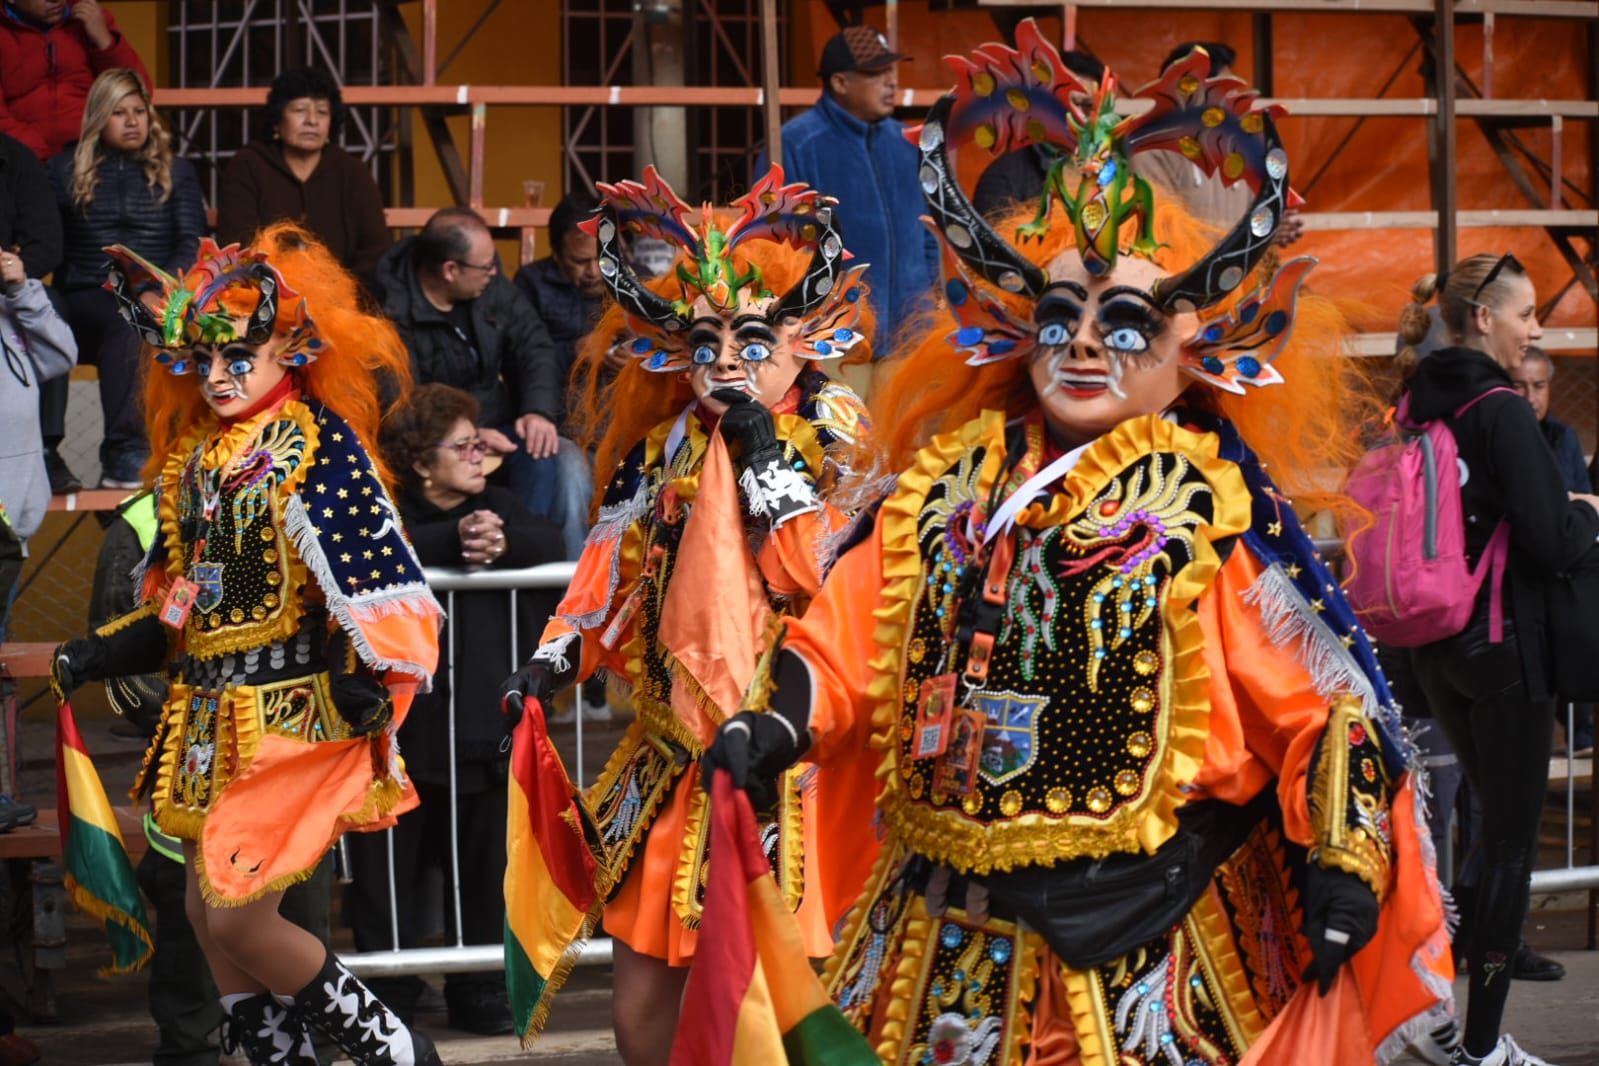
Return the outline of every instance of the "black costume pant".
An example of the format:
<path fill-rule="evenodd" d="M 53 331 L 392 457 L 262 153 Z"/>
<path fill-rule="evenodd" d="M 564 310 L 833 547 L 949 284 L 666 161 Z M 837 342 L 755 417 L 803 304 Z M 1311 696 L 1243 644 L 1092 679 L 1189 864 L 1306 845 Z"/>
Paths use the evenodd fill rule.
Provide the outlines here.
<path fill-rule="evenodd" d="M 1479 843 L 1483 869 L 1464 942 L 1470 967 L 1470 991 L 1464 1039 L 1467 1052 L 1484 1055 L 1496 1042 L 1511 978 L 1511 966 L 1527 911 L 1542 807 L 1546 795 L 1553 726 L 1551 700 L 1529 701 L 1522 676 L 1518 647 L 1507 619 L 1504 643 L 1489 644 L 1486 623 L 1475 620 L 1461 635 L 1416 650 L 1415 665 L 1434 718 L 1445 732 L 1467 778 L 1481 800 L 1483 815 Z"/>
<path fill-rule="evenodd" d="M 217 1066 L 219 1050 L 213 1035 L 224 1019 L 213 978 L 185 910 L 185 866 L 151 847 L 141 859 L 136 873 L 141 890 L 154 905 L 156 922 L 149 971 L 148 998 L 150 1013 L 159 1028 L 159 1045 L 153 1056 L 154 1066 Z M 279 913 L 328 944 L 332 878 L 331 858 L 325 858 L 310 879 L 288 888 Z M 323 1047 L 318 1039 L 319 1058 L 332 1063 L 336 1049 Z"/>
<path fill-rule="evenodd" d="M 67 291 L 65 316 L 77 342 L 80 364 L 97 365 L 104 426 L 100 455 L 101 467 L 110 469 L 121 479 L 132 480 L 148 451 L 139 392 L 141 347 L 137 334 L 118 313 L 114 296 L 101 288 Z M 41 436 L 48 445 L 64 438 L 68 390 L 67 374 L 40 385 Z"/>
<path fill-rule="evenodd" d="M 456 794 L 461 894 L 462 941 L 467 945 L 498 944 L 503 941 L 505 913 L 503 883 L 507 859 L 505 846 L 507 791 L 502 775 L 495 784 Z M 392 832 L 399 942 L 401 948 L 417 947 L 431 916 L 424 913 L 426 874 L 433 867 L 442 869 L 444 888 L 444 923 L 447 944 L 456 942 L 450 859 L 449 785 L 413 779 L 420 802 L 419 808 L 400 817 Z M 353 883 L 347 889 L 344 912 L 360 952 L 390 950 L 395 946 L 390 914 L 388 876 L 389 836 L 386 832 L 346 834 Z M 423 986 L 418 977 L 374 978 L 368 985 L 407 1022 Z M 448 1003 L 469 1002 L 481 986 L 503 986 L 502 973 L 447 974 L 445 995 Z M 467 777 L 480 767 L 462 766 Z"/>

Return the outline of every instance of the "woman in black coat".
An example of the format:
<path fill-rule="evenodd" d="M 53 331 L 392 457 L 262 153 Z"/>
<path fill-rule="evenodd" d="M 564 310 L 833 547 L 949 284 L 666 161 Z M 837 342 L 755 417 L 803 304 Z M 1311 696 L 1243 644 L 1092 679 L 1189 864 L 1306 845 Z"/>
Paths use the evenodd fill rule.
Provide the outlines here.
<path fill-rule="evenodd" d="M 1470 621 L 1460 634 L 1416 649 L 1414 663 L 1429 706 L 1482 800 L 1483 874 L 1463 939 L 1470 970 L 1470 996 L 1462 1045 L 1455 1052 L 1456 1063 L 1540 1064 L 1499 1029 L 1529 894 L 1552 738 L 1554 669 L 1549 596 L 1568 573 L 1593 554 L 1599 531 L 1599 498 L 1569 494 L 1530 405 L 1512 391 L 1511 377 L 1528 347 L 1541 337 L 1532 282 L 1515 257 L 1484 254 L 1463 259 L 1442 279 L 1423 277 L 1400 324 L 1407 342 L 1421 340 L 1427 325 L 1425 302 L 1435 294 L 1453 345 L 1436 350 L 1419 363 L 1409 383 L 1411 417 L 1418 422 L 1444 418 L 1456 440 L 1461 466 L 1461 495 L 1468 558 L 1474 567 L 1501 521 L 1509 525 L 1508 563 L 1496 597 L 1492 578 L 1484 582 Z M 1502 641 L 1494 642 L 1490 632 L 1495 613 L 1502 619 Z M 1480 396 L 1458 419 L 1454 412 Z"/>
<path fill-rule="evenodd" d="M 76 337 L 81 362 L 97 364 L 105 431 L 100 450 L 102 487 L 128 489 L 142 487 L 141 471 L 149 452 L 138 397 L 140 340 L 118 313 L 114 296 L 104 288 L 111 262 L 104 248 L 120 244 L 162 270 L 177 274 L 196 262 L 204 221 L 201 191 L 193 165 L 172 153 L 170 137 L 138 73 L 124 68 L 102 72 L 90 89 L 77 146 L 52 158 L 47 167 L 63 223 L 65 258 L 55 275 L 55 286 L 65 298 L 67 319 Z M 65 378 L 41 388 L 41 423 L 46 446 L 53 448 L 63 436 L 67 394 Z"/>
<path fill-rule="evenodd" d="M 497 688 L 507 669 L 531 652 L 559 590 L 518 596 L 518 631 L 526 646 L 510 648 L 506 591 L 457 592 L 445 603 L 448 615 L 433 692 L 418 696 L 398 739 L 420 801 L 420 808 L 399 818 L 393 846 L 401 947 L 411 947 L 432 923 L 419 909 L 428 866 L 444 866 L 446 942 L 455 942 L 455 912 L 451 896 L 450 811 L 455 806 L 461 888 L 461 933 L 464 944 L 499 944 L 504 930 L 503 876 L 506 860 L 507 755 Z M 565 559 L 561 533 L 556 524 L 528 512 L 513 492 L 484 482 L 485 448 L 477 432 L 478 405 L 470 395 L 441 384 L 417 387 L 409 403 L 388 415 L 381 442 L 385 460 L 399 484 L 398 503 L 409 538 L 423 566 L 514 569 Z M 359 951 L 384 950 L 394 947 L 388 901 L 388 845 L 382 834 L 354 834 L 348 839 L 354 878 L 346 909 Z M 513 1029 L 501 973 L 449 974 L 445 991 L 450 1026 L 481 1034 L 509 1033 Z M 415 977 L 373 981 L 385 1000 L 407 1022 L 422 984 Z M 452 765 L 451 688 L 455 694 Z"/>

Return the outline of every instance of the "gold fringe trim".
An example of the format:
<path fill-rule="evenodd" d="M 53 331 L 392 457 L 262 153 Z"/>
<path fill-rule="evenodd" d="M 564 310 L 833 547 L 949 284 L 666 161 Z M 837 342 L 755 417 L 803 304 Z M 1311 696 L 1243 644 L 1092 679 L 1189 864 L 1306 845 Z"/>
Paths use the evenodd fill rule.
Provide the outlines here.
<path fill-rule="evenodd" d="M 881 896 L 890 871 L 897 871 L 900 863 L 904 860 L 905 852 L 895 841 L 885 841 L 866 880 L 862 892 L 847 913 L 833 953 L 825 961 L 822 972 L 822 981 L 831 998 L 838 992 L 837 983 L 844 966 L 854 954 L 857 942 L 868 925 L 867 919 L 873 906 Z"/>
<path fill-rule="evenodd" d="M 601 901 L 586 915 L 578 934 L 570 943 L 545 981 L 540 999 L 530 1020 L 527 1032 L 519 1035 L 519 1044 L 523 1050 L 531 1050 L 542 1030 L 547 1023 L 556 994 L 561 990 L 579 960 L 584 948 L 598 926 L 605 905 Z M 600 900 L 604 899 L 605 891 L 600 891 Z"/>
<path fill-rule="evenodd" d="M 1109 1025 L 1109 1007 L 1104 1001 L 1096 971 L 1078 971 L 1072 969 L 1051 953 L 1049 962 L 1058 966 L 1066 991 L 1066 995 L 1079 1048 L 1080 1066 L 1117 1066 L 1114 1056 L 1118 1043 L 1115 1033 Z"/>
<path fill-rule="evenodd" d="M 194 866 L 205 905 L 218 909 L 231 909 L 245 906 L 273 893 L 281 891 L 307 880 L 314 874 L 321 860 L 306 869 L 279 876 L 260 888 L 243 897 L 223 897 L 216 893 L 208 877 L 203 848 L 197 847 L 195 851 Z"/>
<path fill-rule="evenodd" d="M 1244 532 L 1250 526 L 1251 498 L 1238 466 L 1219 458 L 1219 439 L 1213 434 L 1198 434 L 1153 415 L 1130 420 L 1099 439 L 1084 453 L 1049 506 L 1033 504 L 1019 512 L 1017 523 L 1034 528 L 1058 524 L 1083 511 L 1110 480 L 1151 452 L 1180 453 L 1212 489 L 1215 512 L 1212 522 L 1194 530 L 1194 559 L 1173 578 L 1162 606 L 1165 698 L 1158 757 L 1151 761 L 1143 802 L 1121 806 L 1108 818 L 1025 814 L 990 826 L 951 812 L 916 809 L 898 779 L 898 725 L 902 709 L 901 668 L 910 616 L 920 592 L 921 557 L 917 524 L 927 491 L 962 455 L 980 446 L 986 450 L 975 492 L 986 495 L 1003 461 L 1004 421 L 997 412 L 986 413 L 922 450 L 879 516 L 883 532 L 885 586 L 875 636 L 878 647 L 868 692 L 874 700 L 872 745 L 885 753 L 879 768 L 884 819 L 912 850 L 958 869 L 982 874 L 1048 861 L 1140 850 L 1152 852 L 1176 832 L 1176 811 L 1185 801 L 1182 788 L 1194 780 L 1203 764 L 1209 721 L 1209 671 L 1205 662 L 1203 627 L 1190 606 L 1213 584 L 1222 564 L 1210 541 Z"/>
<path fill-rule="evenodd" d="M 642 839 L 652 825 L 662 807 L 679 784 L 678 778 L 694 767 L 678 768 L 668 754 L 661 752 L 649 735 L 650 731 L 641 717 L 635 719 L 593 783 L 588 789 L 579 793 L 579 798 L 591 815 L 598 799 L 602 799 L 616 783 L 622 771 L 638 748 L 644 746 L 656 747 L 658 756 L 665 761 L 666 782 L 643 798 L 649 803 L 640 812 L 632 832 L 626 842 L 614 850 L 608 850 L 602 857 L 608 886 L 613 887 L 620 884 Z"/>
<path fill-rule="evenodd" d="M 636 688 L 634 698 L 637 720 L 641 722 L 652 732 L 671 741 L 688 750 L 693 758 L 698 759 L 704 749 L 700 737 L 677 717 L 670 705 L 640 694 Z"/>
<path fill-rule="evenodd" d="M 1219 984 L 1222 995 L 1215 1005 L 1236 1047 L 1248 1049 L 1266 1028 L 1267 1021 L 1260 1013 L 1244 964 L 1233 936 L 1231 923 L 1215 896 L 1216 888 L 1211 886 L 1184 920 L 1183 928 L 1205 970 Z"/>
<path fill-rule="evenodd" d="M 148 962 L 153 952 L 150 930 L 130 916 L 111 906 L 91 893 L 70 873 L 65 873 L 64 885 L 67 896 L 76 908 L 105 923 L 116 925 L 131 934 L 144 945 L 144 953 L 139 959 L 127 966 L 112 965 L 101 968 L 98 972 L 101 978 L 135 972 L 143 968 Z"/>
<path fill-rule="evenodd" d="M 109 620 L 93 631 L 96 636 L 103 637 L 110 636 L 127 628 L 143 618 L 155 616 L 157 612 L 157 605 L 152 601 L 147 600 L 131 611 Z"/>
<path fill-rule="evenodd" d="M 1015 943 L 1012 963 L 1013 969 L 1007 1027 L 1009 1034 L 1005 1059 L 1007 1066 L 1022 1066 L 1027 1045 L 1031 1042 L 1032 1012 L 1030 1007 L 1036 997 L 1039 971 L 1043 952 L 1043 940 L 1039 935 L 1025 931 L 1018 923 L 1015 927 Z"/>
<path fill-rule="evenodd" d="M 672 901 L 674 912 L 685 928 L 697 931 L 703 916 L 703 910 L 697 898 L 699 873 L 706 859 L 709 825 L 708 817 L 709 797 L 697 783 L 693 783 L 685 825 L 683 845 L 673 877 Z"/>
<path fill-rule="evenodd" d="M 915 1029 L 913 1015 L 921 1005 L 916 993 L 923 981 L 924 959 L 934 920 L 927 915 L 924 898 L 917 896 L 910 901 L 911 912 L 904 926 L 904 933 L 899 944 L 899 954 L 889 989 L 889 1000 L 882 1013 L 884 1019 L 878 1034 L 879 1040 L 874 1050 L 885 1063 L 899 1063 L 909 1034 Z"/>

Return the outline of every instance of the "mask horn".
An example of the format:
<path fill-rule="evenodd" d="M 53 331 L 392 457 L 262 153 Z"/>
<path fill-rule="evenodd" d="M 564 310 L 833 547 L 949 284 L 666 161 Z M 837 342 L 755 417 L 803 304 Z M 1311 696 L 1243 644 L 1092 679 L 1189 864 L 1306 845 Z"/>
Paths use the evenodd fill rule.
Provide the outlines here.
<path fill-rule="evenodd" d="M 671 301 L 646 288 L 629 264 L 621 238 L 621 228 L 613 205 L 605 204 L 593 217 L 580 224 L 580 228 L 596 238 L 598 245 L 598 263 L 603 278 L 612 295 L 628 314 L 652 328 L 669 334 L 684 332 L 690 324 L 687 317 L 678 312 Z"/>
<path fill-rule="evenodd" d="M 988 224 L 961 188 L 949 160 L 945 133 L 956 96 L 947 93 L 935 103 L 916 135 L 920 157 L 919 174 L 925 205 L 937 232 L 972 271 L 1004 291 L 1037 299 L 1048 283 L 1044 271 L 1026 259 Z"/>

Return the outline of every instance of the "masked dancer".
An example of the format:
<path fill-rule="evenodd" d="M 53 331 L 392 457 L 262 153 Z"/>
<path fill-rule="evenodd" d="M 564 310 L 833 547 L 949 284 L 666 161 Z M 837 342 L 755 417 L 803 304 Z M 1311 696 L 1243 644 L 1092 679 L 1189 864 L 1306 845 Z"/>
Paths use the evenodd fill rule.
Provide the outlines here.
<path fill-rule="evenodd" d="M 1014 48 L 993 44 L 951 61 L 959 80 L 916 131 L 927 211 L 946 248 L 945 297 L 958 328 L 928 335 L 884 386 L 877 423 L 899 482 L 877 510 L 864 512 L 819 597 L 787 630 L 742 712 L 720 730 L 706 761 L 753 788 L 796 761 L 862 766 L 859 849 L 873 847 L 869 804 L 882 824 L 881 852 L 826 971 L 832 995 L 886 1063 L 1130 1066 L 1374 1062 L 1451 1019 L 1449 947 L 1408 746 L 1368 643 L 1294 513 L 1352 446 L 1345 419 L 1358 413 L 1337 311 L 1301 287 L 1310 259 L 1259 270 L 1292 193 L 1273 112 L 1233 77 L 1208 78 L 1202 49 L 1134 96 L 1150 108 L 1126 119 L 1116 112 L 1112 75 L 1087 93 L 1029 21 Z M 955 181 L 951 150 L 1001 152 L 1031 143 L 1052 146 L 1056 159 L 1040 203 L 995 231 Z M 1253 193 L 1249 212 L 1224 234 L 1202 225 L 1138 176 L 1139 152 L 1171 149 Z"/>
<path fill-rule="evenodd" d="M 144 393 L 161 529 L 143 571 L 141 607 L 58 649 L 53 679 L 63 700 L 82 681 L 167 669 L 172 686 L 134 794 L 150 796 L 159 830 L 182 840 L 188 880 L 187 910 L 227 1012 L 225 1041 L 254 1063 L 315 1064 L 310 1027 L 320 1029 L 360 1066 L 405 1066 L 440 1062 L 428 1038 L 409 1030 L 312 936 L 277 913 L 284 888 L 310 876 L 342 831 L 381 828 L 415 802 L 394 742 L 395 730 L 436 664 L 439 612 L 403 531 L 375 453 L 380 377 L 409 384 L 405 351 L 391 325 L 361 310 L 356 280 L 304 231 L 284 223 L 262 231 L 248 249 L 202 241 L 198 262 L 179 278 L 116 246 L 108 286 L 153 358 Z"/>
<path fill-rule="evenodd" d="M 770 619 L 802 610 L 820 587 L 826 538 L 844 524 L 833 492 L 865 427 L 859 398 L 816 368 L 822 362 L 867 352 L 871 326 L 859 264 L 845 251 L 830 199 L 801 184 L 785 185 L 776 166 L 726 212 L 705 207 L 692 227 L 689 208 L 652 169 L 643 181 L 604 186 L 604 208 L 584 226 L 599 239 L 599 265 L 617 302 L 595 330 L 586 361 L 596 367 L 619 330 L 631 362 L 602 395 L 597 380 L 589 391 L 592 424 L 608 426 L 596 452 L 603 500 L 574 578 L 537 654 L 507 683 L 512 705 L 527 695 L 546 703 L 551 694 L 602 669 L 630 685 L 638 716 L 587 796 L 607 853 L 605 879 L 615 887 L 603 917 L 615 945 L 614 1023 L 620 1055 L 631 1065 L 667 1061 L 701 911 L 708 837 L 707 798 L 693 767 L 718 725 L 738 709 Z M 762 799 L 771 816 L 764 837 L 786 899 L 798 912 L 813 957 L 830 953 L 829 927 L 811 869 L 815 841 L 807 839 L 807 790 L 790 774 Z M 623 235 L 664 238 L 680 249 L 674 271 L 647 288 L 626 264 Z"/>

